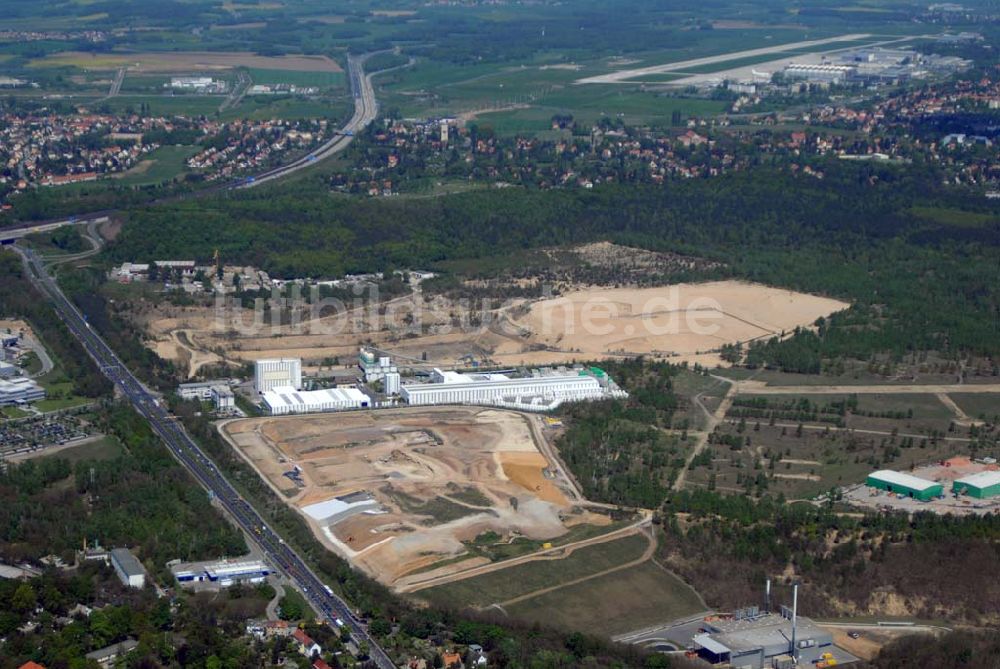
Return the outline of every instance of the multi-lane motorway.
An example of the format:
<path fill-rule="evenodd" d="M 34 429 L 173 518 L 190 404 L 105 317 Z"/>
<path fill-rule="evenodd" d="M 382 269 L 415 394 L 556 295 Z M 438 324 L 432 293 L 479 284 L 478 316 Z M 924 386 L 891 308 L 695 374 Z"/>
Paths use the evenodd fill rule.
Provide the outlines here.
<path fill-rule="evenodd" d="M 372 82 L 372 74 L 364 73 L 364 62 L 380 51 L 368 54 L 348 57 L 348 75 L 354 101 L 354 113 L 344 126 L 322 145 L 307 155 L 259 174 L 193 192 L 165 198 L 161 201 L 196 198 L 224 190 L 246 189 L 287 176 L 310 166 L 345 149 L 353 139 L 355 133 L 361 131 L 377 117 L 378 105 Z M 19 238 L 35 233 L 49 231 L 67 225 L 85 224 L 94 220 L 108 217 L 115 210 L 102 210 L 79 216 L 47 221 L 25 223 L 0 229 L 0 243 L 8 244 Z"/>
<path fill-rule="evenodd" d="M 271 530 L 257 511 L 242 498 L 180 424 L 130 371 L 62 292 L 48 272 L 42 261 L 31 249 L 18 249 L 25 261 L 31 281 L 49 297 L 63 321 L 104 373 L 138 412 L 144 416 L 172 453 L 211 494 L 218 503 L 260 548 L 270 561 L 282 571 L 332 627 L 336 627 L 338 619 L 350 628 L 355 639 L 366 642 L 370 650 L 370 657 L 380 669 L 392 669 L 395 665 L 368 632 L 365 624 L 355 616 L 346 602 L 332 593 L 291 547 Z"/>
<path fill-rule="evenodd" d="M 29 249 L 15 248 L 24 258 L 31 281 L 51 299 L 59 315 L 102 371 L 116 386 L 138 412 L 144 416 L 172 453 L 260 548 L 270 561 L 285 574 L 332 627 L 342 624 L 349 627 L 355 639 L 368 644 L 370 657 L 379 669 L 393 669 L 395 665 L 384 651 L 370 635 L 364 622 L 356 617 L 346 602 L 331 591 L 287 544 L 269 528 L 261 516 L 236 491 L 180 424 L 130 371 L 61 291 L 46 269 L 40 257 Z M 354 133 L 368 125 L 378 113 L 370 75 L 365 75 L 363 65 L 368 56 L 348 58 L 349 74 L 355 105 L 354 115 L 335 136 L 308 156 L 253 177 L 181 197 L 196 197 L 212 191 L 249 187 L 289 175 L 344 149 L 352 140 Z M 18 226 L 0 231 L 0 241 L 7 243 L 28 234 L 54 229 L 63 225 L 89 223 L 107 218 L 111 211 L 99 211 L 83 216 Z"/>

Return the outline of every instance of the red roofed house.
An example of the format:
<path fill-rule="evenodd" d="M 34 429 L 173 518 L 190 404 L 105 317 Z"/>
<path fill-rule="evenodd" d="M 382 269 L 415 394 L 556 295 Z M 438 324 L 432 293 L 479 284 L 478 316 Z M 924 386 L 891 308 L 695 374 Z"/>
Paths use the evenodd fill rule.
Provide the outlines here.
<path fill-rule="evenodd" d="M 41 665 L 32 661 L 30 661 L 18 667 L 21 669 L 45 669 L 44 665 Z"/>
<path fill-rule="evenodd" d="M 297 629 L 293 632 L 292 636 L 298 644 L 300 653 L 310 658 L 321 653 L 322 651 L 321 647 L 313 640 L 301 629 Z"/>
<path fill-rule="evenodd" d="M 313 669 L 333 669 L 323 659 L 317 658 L 312 665 Z"/>

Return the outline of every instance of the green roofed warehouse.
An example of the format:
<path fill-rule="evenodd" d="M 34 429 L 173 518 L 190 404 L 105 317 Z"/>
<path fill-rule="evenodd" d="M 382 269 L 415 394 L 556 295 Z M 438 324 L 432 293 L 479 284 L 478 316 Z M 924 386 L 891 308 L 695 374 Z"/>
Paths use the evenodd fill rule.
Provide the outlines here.
<path fill-rule="evenodd" d="M 903 495 L 909 496 L 922 501 L 928 501 L 943 494 L 943 488 L 942 484 L 899 472 L 888 470 L 881 470 L 872 473 L 867 477 L 866 484 L 871 487 Z"/>
<path fill-rule="evenodd" d="M 956 494 L 966 494 L 971 497 L 982 499 L 998 496 L 1000 496 L 1000 471 L 984 471 L 955 480 L 953 483 L 952 492 Z"/>

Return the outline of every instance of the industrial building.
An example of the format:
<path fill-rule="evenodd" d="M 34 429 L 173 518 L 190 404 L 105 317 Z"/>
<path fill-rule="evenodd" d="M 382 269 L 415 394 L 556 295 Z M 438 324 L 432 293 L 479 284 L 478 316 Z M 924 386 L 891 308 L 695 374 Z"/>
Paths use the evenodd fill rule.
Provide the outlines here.
<path fill-rule="evenodd" d="M 745 608 L 726 615 L 714 615 L 705 618 L 698 632 L 692 638 L 692 646 L 701 659 L 712 664 L 722 664 L 743 669 L 790 669 L 796 666 L 812 666 L 822 662 L 826 667 L 853 661 L 857 659 L 833 645 L 832 634 L 797 613 L 797 584 L 793 589 L 793 607 L 781 606 L 779 613 L 770 612 L 770 580 L 767 584 L 767 605 L 763 611 L 757 606 Z"/>
<path fill-rule="evenodd" d="M 0 379 L 6 379 L 17 376 L 20 371 L 18 367 L 10 363 L 4 361 L 0 358 Z"/>
<path fill-rule="evenodd" d="M 952 491 L 955 495 L 964 494 L 979 499 L 983 499 L 1000 496 L 1000 471 L 984 471 L 957 479 L 953 482 Z"/>
<path fill-rule="evenodd" d="M 399 372 L 390 372 L 385 375 L 384 382 L 384 393 L 388 396 L 398 395 L 400 393 L 401 385 L 401 378 Z"/>
<path fill-rule="evenodd" d="M 606 397 L 627 397 L 626 393 L 618 388 L 602 369 L 591 368 L 570 370 L 534 370 L 529 377 L 512 378 L 504 374 L 492 373 L 465 374 L 435 369 L 431 376 L 431 383 L 403 385 L 400 390 L 401 398 L 411 405 L 468 404 L 499 406 L 529 410 L 551 410 L 563 402 L 600 399 Z"/>
<path fill-rule="evenodd" d="M 369 493 L 362 491 L 357 492 L 308 505 L 302 508 L 305 514 L 322 525 L 326 526 L 333 525 L 345 519 L 360 513 L 375 514 L 384 512 L 377 501 Z"/>
<path fill-rule="evenodd" d="M 170 566 L 171 573 L 182 586 L 192 586 L 196 584 L 202 584 L 207 587 L 228 587 L 237 583 L 259 583 L 264 581 L 267 576 L 275 572 L 267 564 L 259 560 L 248 560 L 236 561 L 220 560 L 220 561 L 196 563 L 176 563 Z"/>
<path fill-rule="evenodd" d="M 296 390 L 301 390 L 302 384 L 301 359 L 291 358 L 283 358 L 279 359 L 263 359 L 255 361 L 254 374 L 254 388 L 259 393 L 264 393 L 279 387 L 290 387 Z"/>
<path fill-rule="evenodd" d="M 28 378 L 13 378 L 9 380 L 0 380 L 0 406 L 24 404 L 43 399 L 46 397 L 46 391 L 42 387 L 32 380 Z"/>
<path fill-rule="evenodd" d="M 110 551 L 110 561 L 117 574 L 124 585 L 135 588 L 143 588 L 145 584 L 146 574 L 146 570 L 130 551 L 126 548 L 117 548 Z"/>
<path fill-rule="evenodd" d="M 921 501 L 927 501 L 939 497 L 944 493 L 942 484 L 924 479 L 904 473 L 887 470 L 880 470 L 869 475 L 866 480 L 866 485 L 881 490 L 911 497 Z"/>
<path fill-rule="evenodd" d="M 218 412 L 225 413 L 231 412 L 235 410 L 235 396 L 233 392 L 228 386 L 222 385 L 216 385 L 211 388 L 211 397 L 214 407 Z"/>
<path fill-rule="evenodd" d="M 387 374 L 394 373 L 398 373 L 397 367 L 392 364 L 390 356 L 379 356 L 373 351 L 362 347 L 359 352 L 358 361 L 358 366 L 363 373 L 365 382 L 370 383 L 376 381 L 383 380 Z"/>
<path fill-rule="evenodd" d="M 272 415 L 280 415 L 300 413 L 312 413 L 364 408 L 370 407 L 370 400 L 368 396 L 356 388 L 337 388 L 308 391 L 299 391 L 290 386 L 279 386 L 264 392 L 263 400 L 266 408 Z"/>

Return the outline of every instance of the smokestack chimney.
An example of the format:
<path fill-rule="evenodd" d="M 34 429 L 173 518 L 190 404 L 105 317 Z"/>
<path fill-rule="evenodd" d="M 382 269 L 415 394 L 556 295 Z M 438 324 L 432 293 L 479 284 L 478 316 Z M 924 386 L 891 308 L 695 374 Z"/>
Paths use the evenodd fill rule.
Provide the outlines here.
<path fill-rule="evenodd" d="M 765 600 L 765 612 L 770 614 L 771 602 L 771 580 L 769 577 L 766 581 Z"/>
<path fill-rule="evenodd" d="M 797 597 L 798 583 L 793 586 L 792 628 L 792 633 L 791 640 L 792 652 L 791 652 L 793 659 L 798 660 L 797 645 Z"/>

